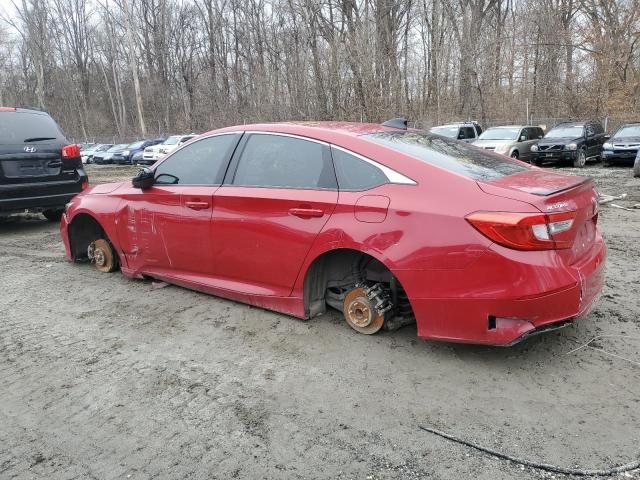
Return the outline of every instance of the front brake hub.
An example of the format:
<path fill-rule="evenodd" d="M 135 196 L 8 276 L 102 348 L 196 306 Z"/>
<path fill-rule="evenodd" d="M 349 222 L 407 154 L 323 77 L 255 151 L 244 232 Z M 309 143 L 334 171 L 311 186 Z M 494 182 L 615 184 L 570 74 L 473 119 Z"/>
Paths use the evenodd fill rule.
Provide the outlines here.
<path fill-rule="evenodd" d="M 97 270 L 106 273 L 113 271 L 115 267 L 115 259 L 113 250 L 108 242 L 104 239 L 97 239 L 89 246 L 89 250 L 88 252 L 90 260 L 95 264 Z"/>
<path fill-rule="evenodd" d="M 384 313 L 378 313 L 374 305 L 368 296 L 364 288 L 360 287 L 356 287 L 349 291 L 346 296 L 343 303 L 343 314 L 348 324 L 355 330 L 364 334 L 372 334 L 378 332 L 384 324 Z"/>

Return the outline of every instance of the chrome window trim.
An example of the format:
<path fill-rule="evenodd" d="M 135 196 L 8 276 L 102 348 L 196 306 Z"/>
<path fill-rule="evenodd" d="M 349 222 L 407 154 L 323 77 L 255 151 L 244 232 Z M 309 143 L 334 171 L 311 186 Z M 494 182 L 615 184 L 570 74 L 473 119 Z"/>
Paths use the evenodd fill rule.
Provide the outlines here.
<path fill-rule="evenodd" d="M 339 150 L 350 155 L 352 155 L 369 164 L 381 170 L 385 176 L 386 176 L 390 183 L 394 184 L 417 185 L 417 182 L 402 174 L 386 166 L 345 148 L 335 145 L 331 145 L 331 147 Z"/>
<path fill-rule="evenodd" d="M 296 138 L 313 142 L 343 151 L 348 154 L 352 155 L 369 164 L 381 170 L 391 184 L 417 185 L 417 182 L 402 174 L 388 167 L 370 159 L 343 147 L 327 142 L 302 135 L 285 133 L 261 131 L 253 131 L 249 130 L 244 133 L 251 134 L 274 135 Z"/>

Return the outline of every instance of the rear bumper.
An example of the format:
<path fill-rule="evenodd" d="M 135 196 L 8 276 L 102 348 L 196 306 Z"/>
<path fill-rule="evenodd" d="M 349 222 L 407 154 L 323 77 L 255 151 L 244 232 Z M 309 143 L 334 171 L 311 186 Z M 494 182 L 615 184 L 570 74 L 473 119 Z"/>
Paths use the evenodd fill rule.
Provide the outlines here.
<path fill-rule="evenodd" d="M 0 186 L 0 214 L 7 214 L 24 212 L 25 210 L 34 211 L 40 211 L 52 209 L 61 209 L 76 195 L 82 191 L 82 184 L 87 182 L 87 176 L 82 176 L 75 182 L 60 182 L 25 184 L 4 186 Z"/>
<path fill-rule="evenodd" d="M 599 239 L 588 255 L 575 265 L 563 266 L 556 264 L 551 268 L 528 267 L 524 264 L 513 266 L 521 277 L 520 283 L 511 281 L 509 272 L 496 265 L 499 274 L 504 274 L 503 296 L 487 298 L 484 294 L 475 295 L 468 291 L 461 291 L 457 297 L 439 298 L 413 298 L 409 295 L 416 319 L 419 338 L 455 342 L 507 346 L 511 345 L 529 336 L 572 323 L 588 314 L 596 301 L 603 287 L 606 250 L 604 243 Z M 493 285 L 491 279 L 482 272 L 464 268 L 463 273 L 468 276 L 477 275 L 486 280 L 488 287 L 485 292 L 501 290 L 498 284 Z M 462 272 L 440 271 L 436 277 L 438 282 L 443 283 L 455 279 Z M 539 291 L 535 294 L 530 294 L 532 286 Z M 403 284 L 409 293 L 412 286 Z"/>

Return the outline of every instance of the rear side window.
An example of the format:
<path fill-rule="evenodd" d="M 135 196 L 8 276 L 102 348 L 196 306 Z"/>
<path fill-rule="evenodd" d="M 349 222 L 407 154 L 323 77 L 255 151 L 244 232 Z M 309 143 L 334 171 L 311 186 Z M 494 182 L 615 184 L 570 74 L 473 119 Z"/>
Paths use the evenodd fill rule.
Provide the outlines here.
<path fill-rule="evenodd" d="M 155 170 L 155 184 L 176 185 L 217 185 L 221 184 L 228 159 L 239 138 L 239 134 L 225 134 L 202 139 L 184 147 L 167 157 Z"/>
<path fill-rule="evenodd" d="M 65 141 L 64 136 L 56 122 L 48 115 L 43 113 L 39 113 L 12 111 L 0 112 L 0 143 L 5 144 L 45 141 L 50 140 L 60 140 Z"/>
<path fill-rule="evenodd" d="M 332 146 L 331 151 L 335 167 L 339 189 L 349 191 L 361 191 L 370 189 L 384 184 L 389 182 L 385 174 L 377 167 L 353 155 L 333 147 Z"/>
<path fill-rule="evenodd" d="M 372 141 L 413 157 L 424 162 L 475 180 L 491 180 L 529 170 L 527 166 L 503 156 L 487 152 L 461 142 L 457 142 L 429 134 L 414 132 L 380 132 L 363 136 Z"/>
<path fill-rule="evenodd" d="M 241 154 L 233 181 L 233 185 L 246 186 L 292 188 L 307 189 L 336 189 L 336 179 L 328 147 L 322 144 L 298 138 L 278 135 L 264 134 L 252 134 L 248 139 Z"/>
<path fill-rule="evenodd" d="M 460 128 L 460 133 L 459 138 L 462 139 L 468 139 L 475 138 L 475 131 L 473 127 L 468 126 L 464 126 Z"/>
<path fill-rule="evenodd" d="M 477 133 L 477 136 L 479 136 L 481 135 L 483 131 L 480 125 L 478 124 L 476 124 L 474 125 Z"/>

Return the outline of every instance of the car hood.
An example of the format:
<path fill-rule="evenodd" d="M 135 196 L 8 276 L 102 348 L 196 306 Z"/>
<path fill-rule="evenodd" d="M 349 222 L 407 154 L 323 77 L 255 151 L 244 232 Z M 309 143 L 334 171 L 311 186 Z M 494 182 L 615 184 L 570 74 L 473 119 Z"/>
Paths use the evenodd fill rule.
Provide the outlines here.
<path fill-rule="evenodd" d="M 560 174 L 537 168 L 532 168 L 529 170 L 512 175 L 504 176 L 489 182 L 477 182 L 480 188 L 487 193 L 505 197 L 512 198 L 509 192 L 516 192 L 541 196 L 546 196 L 570 189 L 576 186 L 589 181 L 587 177 Z"/>
<path fill-rule="evenodd" d="M 494 148 L 502 146 L 510 146 L 515 142 L 512 140 L 486 140 L 480 139 L 473 142 L 473 146 L 474 145 L 485 148 L 486 147 L 492 147 Z"/>
<path fill-rule="evenodd" d="M 560 144 L 577 143 L 585 140 L 581 137 L 573 138 L 569 137 L 561 137 L 557 138 L 544 138 L 539 141 L 537 145 L 551 145 Z"/>
<path fill-rule="evenodd" d="M 86 191 L 86 194 L 108 194 L 113 192 L 127 183 L 128 182 L 118 182 L 115 183 L 100 184 L 92 187 Z"/>

